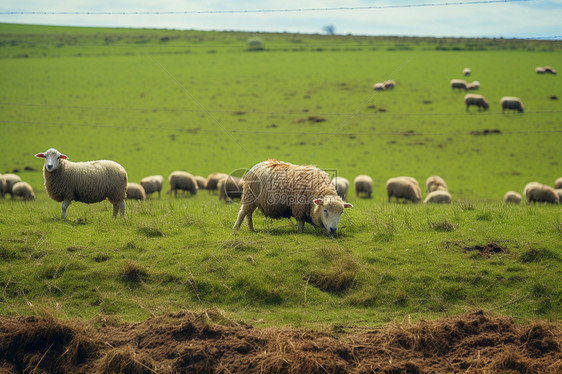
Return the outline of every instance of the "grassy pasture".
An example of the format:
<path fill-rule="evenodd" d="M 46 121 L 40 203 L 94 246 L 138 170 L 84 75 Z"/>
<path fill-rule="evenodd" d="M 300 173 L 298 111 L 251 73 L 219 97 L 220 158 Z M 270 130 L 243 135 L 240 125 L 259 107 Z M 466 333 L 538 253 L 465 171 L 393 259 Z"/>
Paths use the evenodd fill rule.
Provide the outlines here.
<path fill-rule="evenodd" d="M 1 314 L 27 314 L 44 310 L 62 317 L 113 316 L 131 321 L 172 309 L 218 306 L 246 320 L 264 320 L 272 324 L 379 323 L 408 315 L 423 318 L 481 308 L 522 318 L 560 319 L 562 216 L 559 206 L 505 207 L 500 201 L 506 190 L 520 191 L 532 179 L 551 185 L 560 173 L 562 131 L 560 101 L 548 98 L 562 96 L 559 76 L 534 74 L 534 66 L 561 65 L 560 42 L 393 39 L 264 34 L 265 52 L 246 51 L 247 34 L 67 28 L 0 25 L 0 60 L 3 89 L 0 95 L 4 155 L 0 160 L 0 173 L 15 170 L 36 189 L 37 200 L 29 204 L 0 200 L 0 287 L 3 291 Z M 299 236 L 288 221 L 256 220 L 257 233 L 231 231 L 238 205 L 225 205 L 203 191 L 193 198 L 151 200 L 144 203 L 127 202 L 129 220 L 111 220 L 108 203 L 93 205 L 71 204 L 66 222 L 59 221 L 60 206 L 45 195 L 40 171 L 24 171 L 27 166 L 40 170 L 43 162 L 32 155 L 53 146 L 76 161 L 104 158 L 116 160 L 126 168 L 131 182 L 152 174 L 166 175 L 177 169 L 205 176 L 214 171 L 238 172 L 270 157 L 296 163 L 311 163 L 352 180 L 358 174 L 370 174 L 376 183 L 373 200 L 350 199 L 355 207 L 344 214 L 340 235 L 328 238 L 310 227 Z M 396 175 L 411 175 L 422 183 L 433 173 L 446 179 L 456 204 L 445 207 L 386 204 L 384 181 Z M 448 82 L 468 66 L 491 104 L 489 112 L 465 111 L 461 93 L 451 91 Z M 522 97 L 526 114 L 501 114 L 499 99 L 505 95 Z M 396 90 L 374 93 L 371 84 L 388 79 L 397 80 Z M 489 254 L 477 250 L 494 242 L 503 250 Z M 500 134 L 470 135 L 483 130 L 500 130 Z"/>

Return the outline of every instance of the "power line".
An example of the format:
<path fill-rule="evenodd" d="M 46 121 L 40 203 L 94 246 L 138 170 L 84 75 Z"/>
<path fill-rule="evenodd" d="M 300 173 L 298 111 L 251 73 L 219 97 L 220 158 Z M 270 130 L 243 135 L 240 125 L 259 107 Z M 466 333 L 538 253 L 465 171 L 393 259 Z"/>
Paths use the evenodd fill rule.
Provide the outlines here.
<path fill-rule="evenodd" d="M 205 10 L 197 11 L 193 10 L 183 11 L 0 11 L 0 14 L 17 15 L 174 15 L 197 14 L 224 14 L 273 13 L 306 12 L 333 11 L 355 11 L 385 9 L 432 7 L 447 6 L 459 6 L 503 3 L 524 2 L 535 1 L 533 0 L 482 0 L 477 1 L 434 3 L 410 4 L 387 5 L 375 6 L 349 7 L 317 8 L 294 8 L 272 9 L 257 9 L 235 10 Z"/>

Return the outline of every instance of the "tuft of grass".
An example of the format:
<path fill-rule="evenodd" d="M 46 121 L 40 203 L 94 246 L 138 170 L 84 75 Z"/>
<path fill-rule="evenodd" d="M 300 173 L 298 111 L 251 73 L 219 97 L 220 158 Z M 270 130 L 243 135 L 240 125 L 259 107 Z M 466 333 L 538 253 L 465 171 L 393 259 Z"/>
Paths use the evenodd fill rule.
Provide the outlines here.
<path fill-rule="evenodd" d="M 540 248 L 541 249 L 531 248 L 521 254 L 518 258 L 520 262 L 527 263 L 546 261 L 560 261 L 560 256 L 556 253 L 548 249 Z"/>
<path fill-rule="evenodd" d="M 161 228 L 151 226 L 143 224 L 139 226 L 138 231 L 141 234 L 149 238 L 157 237 L 161 237 L 165 235 L 164 234 Z"/>
<path fill-rule="evenodd" d="M 456 231 L 458 228 L 458 224 L 455 224 L 448 221 L 450 220 L 444 219 L 446 220 L 436 221 L 429 221 L 429 224 L 432 229 L 439 232 L 449 232 Z"/>
<path fill-rule="evenodd" d="M 119 277 L 123 280 L 129 283 L 139 283 L 148 280 L 149 276 L 148 271 L 145 266 L 134 261 L 127 260 L 119 274 Z"/>
<path fill-rule="evenodd" d="M 356 263 L 348 259 L 342 259 L 328 268 L 316 269 L 309 274 L 310 283 L 323 291 L 337 293 L 341 294 L 353 286 L 357 280 L 358 274 L 358 267 Z"/>

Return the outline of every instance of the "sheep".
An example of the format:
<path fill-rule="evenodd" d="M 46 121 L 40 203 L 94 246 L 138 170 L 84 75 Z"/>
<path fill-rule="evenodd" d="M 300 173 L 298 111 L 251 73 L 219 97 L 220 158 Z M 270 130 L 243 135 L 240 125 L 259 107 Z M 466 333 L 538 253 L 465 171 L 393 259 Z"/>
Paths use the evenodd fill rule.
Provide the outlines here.
<path fill-rule="evenodd" d="M 536 67 L 535 70 L 536 73 L 539 74 L 543 74 L 545 73 L 545 69 L 542 67 Z"/>
<path fill-rule="evenodd" d="M 454 91 L 454 89 L 459 89 L 467 91 L 468 90 L 467 83 L 465 80 L 456 79 L 452 79 L 450 82 L 451 87 Z"/>
<path fill-rule="evenodd" d="M 500 103 L 502 109 L 502 113 L 504 113 L 506 109 L 507 110 L 512 110 L 520 112 L 518 113 L 523 113 L 524 111 L 524 107 L 522 102 L 520 98 L 516 97 L 510 97 L 506 96 L 501 98 Z"/>
<path fill-rule="evenodd" d="M 374 91 L 382 91 L 386 88 L 385 87 L 384 83 L 378 82 L 379 83 L 375 83 L 373 86 Z"/>
<path fill-rule="evenodd" d="M 556 191 L 555 192 L 558 196 L 559 197 L 559 201 L 561 201 L 562 203 L 562 188 L 558 188 L 554 190 Z"/>
<path fill-rule="evenodd" d="M 385 90 L 390 89 L 390 90 L 394 88 L 396 84 L 396 82 L 392 80 L 388 80 L 383 83 L 384 87 Z"/>
<path fill-rule="evenodd" d="M 426 197 L 423 203 L 435 203 L 446 204 L 450 204 L 452 200 L 452 198 L 448 191 L 441 190 L 437 190 L 430 192 Z"/>
<path fill-rule="evenodd" d="M 437 190 L 448 191 L 448 189 L 447 185 L 443 179 L 439 176 L 435 175 L 428 177 L 426 181 L 426 188 L 429 193 Z"/>
<path fill-rule="evenodd" d="M 121 165 L 113 161 L 103 160 L 84 162 L 71 162 L 66 155 L 53 148 L 49 148 L 46 152 L 36 154 L 35 157 L 46 159 L 43 169 L 44 182 L 47 193 L 50 198 L 58 202 L 62 202 L 62 219 L 65 219 L 68 206 L 74 201 L 90 204 L 100 202 L 108 199 L 113 206 L 113 217 L 117 217 L 118 211 L 124 218 L 125 214 L 125 201 L 128 178 L 126 171 Z"/>
<path fill-rule="evenodd" d="M 480 82 L 478 81 L 474 81 L 471 83 L 467 83 L 467 89 L 470 90 L 478 90 L 480 87 Z"/>
<path fill-rule="evenodd" d="M 508 191 L 504 196 L 504 201 L 505 203 L 520 204 L 522 200 L 522 196 L 518 193 L 514 191 Z"/>
<path fill-rule="evenodd" d="M 151 175 L 153 176 L 148 176 L 140 180 L 140 184 L 143 188 L 145 192 L 146 197 L 150 197 L 154 192 L 158 192 L 158 197 L 161 198 L 161 192 L 163 185 L 164 179 L 162 175 Z"/>
<path fill-rule="evenodd" d="M 210 193 L 216 191 L 217 191 L 218 182 L 222 179 L 228 177 L 228 174 L 222 173 L 211 173 L 207 178 L 206 188 L 208 189 Z"/>
<path fill-rule="evenodd" d="M 557 73 L 556 69 L 555 69 L 550 66 L 545 66 L 544 69 L 544 73 L 546 73 L 553 74 L 553 75 L 557 74 Z"/>
<path fill-rule="evenodd" d="M 421 190 L 414 178 L 408 177 L 395 177 L 388 180 L 385 185 L 387 192 L 388 200 L 389 204 L 391 201 L 391 197 L 395 197 L 397 201 L 401 198 L 411 201 L 415 203 L 419 202 L 422 198 Z"/>
<path fill-rule="evenodd" d="M 207 187 L 207 179 L 202 176 L 195 176 L 195 179 L 197 183 L 198 187 L 199 190 L 208 188 Z"/>
<path fill-rule="evenodd" d="M 229 176 L 220 180 L 217 187 L 219 192 L 219 200 L 225 200 L 225 202 L 232 202 L 232 198 L 241 198 L 243 190 L 242 178 L 234 176 Z"/>
<path fill-rule="evenodd" d="M 0 175 L 0 197 L 3 198 L 5 197 L 5 193 L 7 192 L 7 186 L 6 181 L 3 175 L 1 173 Z"/>
<path fill-rule="evenodd" d="M 141 184 L 135 183 L 128 183 L 127 186 L 127 191 L 126 198 L 129 199 L 141 200 L 141 201 L 146 199 L 146 193 L 144 188 Z"/>
<path fill-rule="evenodd" d="M 482 110 L 480 109 L 486 110 L 489 108 L 489 104 L 485 97 L 483 95 L 473 94 L 468 94 L 464 96 L 464 101 L 466 105 L 466 109 L 468 113 L 469 107 L 473 105 L 478 107 L 478 110 Z"/>
<path fill-rule="evenodd" d="M 170 184 L 170 190 L 166 193 L 170 194 L 173 192 L 175 197 L 177 197 L 177 191 L 182 190 L 189 191 L 191 196 L 195 196 L 198 190 L 197 183 L 193 175 L 187 172 L 183 171 L 174 171 L 169 175 L 168 180 Z"/>
<path fill-rule="evenodd" d="M 535 182 L 530 182 L 525 186 L 524 191 L 524 195 L 526 196 L 528 203 L 535 202 L 545 202 L 553 204 L 558 204 L 560 200 L 559 196 L 552 187 Z"/>
<path fill-rule="evenodd" d="M 471 74 L 471 69 L 469 68 L 464 68 L 463 71 L 463 75 L 466 76 L 470 76 Z"/>
<path fill-rule="evenodd" d="M 21 177 L 15 174 L 5 174 L 3 175 L 6 185 L 6 193 L 10 194 L 11 197 L 13 197 L 12 190 L 13 186 L 17 183 L 22 181 Z"/>
<path fill-rule="evenodd" d="M 12 192 L 12 198 L 21 197 L 22 197 L 24 201 L 34 200 L 35 199 L 35 195 L 32 187 L 26 182 L 21 181 L 23 182 L 17 182 L 17 183 L 13 185 Z"/>
<path fill-rule="evenodd" d="M 233 228 L 238 231 L 245 216 L 250 230 L 254 232 L 252 217 L 253 211 L 259 207 L 264 216 L 271 218 L 296 217 L 299 232 L 303 232 L 305 221 L 324 230 L 331 235 L 337 231 L 340 216 L 345 208 L 352 208 L 351 204 L 344 202 L 338 195 L 327 173 L 312 165 L 296 165 L 272 159 L 268 159 L 253 166 L 244 176 L 243 191 L 240 210 Z"/>
<path fill-rule="evenodd" d="M 558 189 L 562 188 L 562 177 L 561 177 L 557 179 L 556 178 L 555 184 L 555 188 Z"/>
<path fill-rule="evenodd" d="M 331 182 L 333 182 L 332 183 L 336 189 L 337 194 L 345 201 L 347 200 L 347 196 L 350 184 L 349 180 L 345 178 L 341 177 L 334 177 Z"/>
<path fill-rule="evenodd" d="M 365 195 L 366 198 L 371 198 L 372 193 L 373 189 L 373 181 L 371 177 L 367 175 L 358 175 L 354 180 L 355 195 L 358 197 L 361 195 Z"/>

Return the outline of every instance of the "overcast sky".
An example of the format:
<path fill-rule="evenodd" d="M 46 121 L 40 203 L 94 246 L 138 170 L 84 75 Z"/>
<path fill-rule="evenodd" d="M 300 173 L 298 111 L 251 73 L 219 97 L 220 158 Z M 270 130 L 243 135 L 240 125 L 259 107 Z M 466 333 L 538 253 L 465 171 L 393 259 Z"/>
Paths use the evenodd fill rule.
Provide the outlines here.
<path fill-rule="evenodd" d="M 535 38 L 562 39 L 562 0 L 542 1 L 538 0 L 489 3 L 471 4 L 478 0 L 404 0 L 382 1 L 352 0 L 314 0 L 302 1 L 286 0 L 236 1 L 202 0 L 168 0 L 164 1 L 136 0 L 48 0 L 5 0 L 0 3 L 0 22 L 51 25 L 121 27 L 209 30 L 263 31 L 268 32 L 323 33 L 323 27 L 329 25 L 334 26 L 336 34 L 373 35 L 478 37 Z M 124 12 L 129 14 L 60 14 L 63 12 Z M 132 12 L 184 12 L 175 14 L 132 14 Z M 58 14 L 5 14 L 9 12 L 45 12 Z M 368 9 L 342 9 L 340 8 L 380 7 Z M 268 10 L 287 10 L 272 12 Z M 436 5 L 447 3 L 452 5 Z"/>

